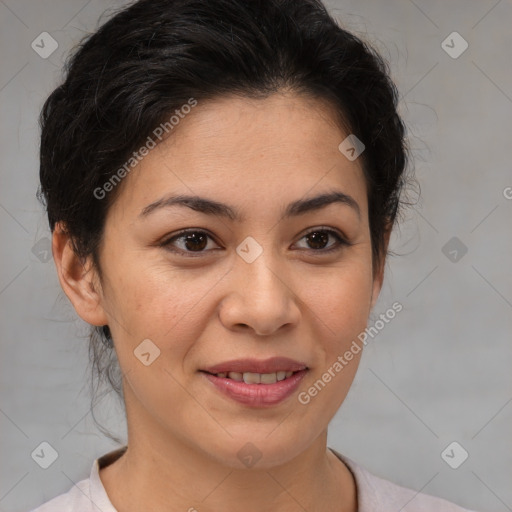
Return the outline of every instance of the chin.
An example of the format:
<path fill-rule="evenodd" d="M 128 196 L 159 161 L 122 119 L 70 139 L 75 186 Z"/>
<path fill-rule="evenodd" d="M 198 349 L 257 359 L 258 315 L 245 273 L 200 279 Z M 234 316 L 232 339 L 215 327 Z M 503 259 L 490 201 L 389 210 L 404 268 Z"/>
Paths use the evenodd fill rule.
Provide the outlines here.
<path fill-rule="evenodd" d="M 296 440 L 290 433 L 283 430 L 278 434 L 267 429 L 259 435 L 254 434 L 248 435 L 246 430 L 245 435 L 234 436 L 228 440 L 224 437 L 217 439 L 217 444 L 209 443 L 205 450 L 216 462 L 232 469 L 266 470 L 280 466 L 289 462 L 306 450 L 312 441 L 311 439 Z"/>

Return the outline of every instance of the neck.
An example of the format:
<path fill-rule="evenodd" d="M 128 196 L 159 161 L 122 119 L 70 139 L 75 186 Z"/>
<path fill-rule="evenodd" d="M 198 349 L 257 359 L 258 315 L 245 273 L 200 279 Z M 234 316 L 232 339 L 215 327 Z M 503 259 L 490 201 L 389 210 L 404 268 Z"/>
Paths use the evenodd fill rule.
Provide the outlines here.
<path fill-rule="evenodd" d="M 100 477 L 114 507 L 123 512 L 129 512 L 147 509 L 154 512 L 185 511 L 211 512 L 220 510 L 231 512 L 242 510 L 249 512 L 323 510 L 327 512 L 353 512 L 357 511 L 355 482 L 348 468 L 326 447 L 327 431 L 324 431 L 307 449 L 288 462 L 268 469 L 235 469 L 220 464 L 207 455 L 176 441 L 155 442 L 153 436 L 128 437 L 128 449 L 118 460 L 100 470 Z"/>

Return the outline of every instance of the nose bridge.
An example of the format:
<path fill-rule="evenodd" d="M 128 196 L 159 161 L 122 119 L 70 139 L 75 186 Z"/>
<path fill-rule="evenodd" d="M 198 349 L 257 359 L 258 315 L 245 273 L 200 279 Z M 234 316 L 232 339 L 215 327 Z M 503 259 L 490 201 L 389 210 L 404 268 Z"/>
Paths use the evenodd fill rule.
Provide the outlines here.
<path fill-rule="evenodd" d="M 277 256 L 270 242 L 271 237 L 267 236 L 265 247 L 252 237 L 248 237 L 241 243 L 237 249 L 237 253 L 239 257 L 236 266 L 241 274 L 245 284 L 244 288 L 244 294 L 249 294 L 253 293 L 255 300 L 269 298 L 269 294 L 275 299 L 279 295 L 285 293 L 285 288 L 282 282 L 278 277 L 279 273 L 278 268 L 279 264 Z"/>
<path fill-rule="evenodd" d="M 251 237 L 247 237 L 237 248 L 237 256 L 233 269 L 235 280 L 236 293 L 232 294 L 224 313 L 223 320 L 232 326 L 243 324 L 250 327 L 259 334 L 270 334 L 278 329 L 283 325 L 297 322 L 299 312 L 297 306 L 294 302 L 290 285 L 286 283 L 279 256 L 270 244 L 271 236 L 264 238 L 268 244 L 261 244 Z"/>

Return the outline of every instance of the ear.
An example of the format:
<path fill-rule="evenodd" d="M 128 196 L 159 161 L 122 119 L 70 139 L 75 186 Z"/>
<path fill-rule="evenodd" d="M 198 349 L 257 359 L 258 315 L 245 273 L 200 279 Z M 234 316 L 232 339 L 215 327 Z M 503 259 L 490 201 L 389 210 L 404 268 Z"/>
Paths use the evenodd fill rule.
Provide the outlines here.
<path fill-rule="evenodd" d="M 102 306 L 102 298 L 100 281 L 96 270 L 92 264 L 92 259 L 88 258 L 85 262 L 81 261 L 74 251 L 70 237 L 66 231 L 64 224 L 58 222 L 55 227 L 52 237 L 52 251 L 61 287 L 73 305 L 79 316 L 85 321 L 92 325 L 101 326 L 109 323 Z"/>
<path fill-rule="evenodd" d="M 372 310 L 377 300 L 381 290 L 384 278 L 384 271 L 386 260 L 386 254 L 392 229 L 392 225 L 388 223 L 386 226 L 384 236 L 384 242 L 383 255 L 381 264 L 374 274 L 371 303 L 370 310 Z"/>

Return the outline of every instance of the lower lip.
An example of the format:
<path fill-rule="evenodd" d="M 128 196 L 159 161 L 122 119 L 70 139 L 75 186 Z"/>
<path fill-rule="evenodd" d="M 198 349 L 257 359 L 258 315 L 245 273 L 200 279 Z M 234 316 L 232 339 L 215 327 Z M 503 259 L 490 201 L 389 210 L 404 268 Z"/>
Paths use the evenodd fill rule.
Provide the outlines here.
<path fill-rule="evenodd" d="M 295 373 L 290 377 L 272 384 L 248 384 L 228 378 L 223 378 L 204 372 L 201 373 L 220 391 L 229 397 L 242 404 L 253 406 L 269 406 L 278 404 L 294 393 L 308 370 L 304 369 Z"/>

